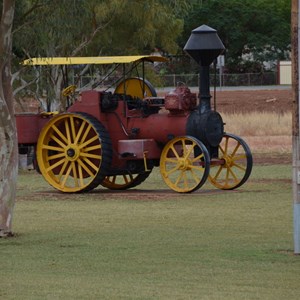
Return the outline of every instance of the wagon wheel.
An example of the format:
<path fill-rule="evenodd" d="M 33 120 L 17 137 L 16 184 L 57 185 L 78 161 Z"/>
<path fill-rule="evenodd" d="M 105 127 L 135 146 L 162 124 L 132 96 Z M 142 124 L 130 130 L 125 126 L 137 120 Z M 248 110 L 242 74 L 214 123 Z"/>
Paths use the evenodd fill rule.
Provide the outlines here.
<path fill-rule="evenodd" d="M 205 182 L 209 174 L 209 163 L 210 161 L 208 151 L 202 142 L 193 137 L 187 136 L 179 137 L 173 139 L 166 144 L 162 152 L 160 160 L 160 171 L 165 182 L 172 190 L 182 193 L 186 193 L 194 191 L 201 187 Z"/>
<path fill-rule="evenodd" d="M 239 137 L 232 134 L 224 134 L 223 138 L 219 146 L 219 159 L 224 163 L 215 165 L 212 163 L 211 165 L 209 177 L 210 182 L 216 187 L 220 189 L 229 190 L 239 187 L 246 182 L 249 177 L 251 173 L 253 161 L 251 152 L 247 144 Z"/>
<path fill-rule="evenodd" d="M 112 155 L 112 148 L 110 139 L 108 133 L 99 121 L 93 117 L 87 114 L 77 113 L 65 113 L 56 116 L 48 122 L 41 132 L 38 140 L 37 149 L 37 159 L 40 170 L 47 182 L 57 189 L 63 192 L 83 192 L 91 190 L 99 185 L 104 178 L 111 163 Z"/>
<path fill-rule="evenodd" d="M 101 183 L 101 185 L 112 190 L 125 190 L 137 186 L 147 179 L 151 172 L 150 170 L 149 172 L 145 172 L 140 174 L 130 174 L 116 175 L 106 176 L 104 180 Z"/>

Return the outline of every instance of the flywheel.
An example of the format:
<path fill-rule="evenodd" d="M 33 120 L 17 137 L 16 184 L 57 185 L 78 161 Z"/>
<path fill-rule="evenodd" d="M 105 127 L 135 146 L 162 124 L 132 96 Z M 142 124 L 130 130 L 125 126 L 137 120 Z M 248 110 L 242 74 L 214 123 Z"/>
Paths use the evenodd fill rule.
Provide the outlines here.
<path fill-rule="evenodd" d="M 157 95 L 155 89 L 151 83 L 147 80 L 142 78 L 136 77 L 130 77 L 120 82 L 115 89 L 114 93 L 119 94 L 124 94 L 129 95 L 133 97 L 137 97 L 141 99 L 145 98 L 146 97 L 156 97 Z"/>

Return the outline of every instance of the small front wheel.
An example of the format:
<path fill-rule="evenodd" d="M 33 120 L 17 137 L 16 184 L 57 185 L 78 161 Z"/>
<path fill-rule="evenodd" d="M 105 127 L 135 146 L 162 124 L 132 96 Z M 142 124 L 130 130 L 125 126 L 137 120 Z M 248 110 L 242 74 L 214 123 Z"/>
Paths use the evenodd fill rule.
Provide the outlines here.
<path fill-rule="evenodd" d="M 165 145 L 160 158 L 160 172 L 166 184 L 172 189 L 177 192 L 184 193 L 192 192 L 200 188 L 205 182 L 209 174 L 210 162 L 209 154 L 204 144 L 194 137 L 188 136 L 184 136 L 182 137 L 177 137 L 171 140 Z"/>
<path fill-rule="evenodd" d="M 239 187 L 246 182 L 249 177 L 251 173 L 253 161 L 251 152 L 247 144 L 239 137 L 232 134 L 224 134 L 223 138 L 219 146 L 219 156 L 218 160 L 222 163 L 214 165 L 212 162 L 209 177 L 209 181 L 216 187 L 220 189 L 227 190 L 231 190 Z"/>

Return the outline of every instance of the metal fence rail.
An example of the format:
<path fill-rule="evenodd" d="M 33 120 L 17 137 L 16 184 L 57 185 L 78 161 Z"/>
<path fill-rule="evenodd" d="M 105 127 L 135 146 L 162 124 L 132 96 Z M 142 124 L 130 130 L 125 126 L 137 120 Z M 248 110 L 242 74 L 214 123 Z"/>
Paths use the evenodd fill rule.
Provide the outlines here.
<path fill-rule="evenodd" d="M 224 86 L 245 86 L 268 85 L 277 85 L 278 83 L 277 76 L 277 72 L 269 72 L 265 73 L 255 73 L 233 74 L 222 74 L 221 77 L 218 73 L 217 76 L 210 74 L 210 81 L 211 85 Z M 180 83 L 184 83 L 189 86 L 198 86 L 199 80 L 199 74 L 186 74 L 182 75 L 174 74 L 170 74 L 168 75 L 159 76 L 158 82 L 161 84 L 161 87 L 176 86 Z"/>
<path fill-rule="evenodd" d="M 227 74 L 225 73 L 220 76 L 218 73 L 217 75 L 211 74 L 210 77 L 210 82 L 211 86 L 215 85 L 220 87 L 239 86 L 250 86 L 271 85 L 275 85 L 279 84 L 277 76 L 277 72 L 266 72 L 264 73 L 255 73 L 233 74 Z M 175 87 L 182 82 L 188 86 L 199 86 L 199 74 L 167 74 L 165 75 L 160 75 L 150 76 L 153 78 L 146 78 L 156 87 Z M 81 87 L 88 85 L 92 83 L 100 82 L 102 83 L 96 86 L 100 88 L 106 87 L 113 86 L 117 79 L 115 76 L 105 77 L 105 81 L 101 81 L 101 77 L 91 76 L 82 76 L 79 83 Z"/>

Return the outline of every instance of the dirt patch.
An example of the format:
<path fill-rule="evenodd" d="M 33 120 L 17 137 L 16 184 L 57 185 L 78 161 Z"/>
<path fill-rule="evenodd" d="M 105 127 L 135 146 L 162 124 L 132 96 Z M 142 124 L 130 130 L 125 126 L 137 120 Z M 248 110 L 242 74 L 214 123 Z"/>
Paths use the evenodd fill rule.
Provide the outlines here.
<path fill-rule="evenodd" d="M 275 90 L 259 90 L 219 91 L 216 95 L 217 110 L 221 113 L 241 113 L 264 112 L 270 112 L 278 114 L 282 114 L 288 112 L 292 112 L 293 106 L 291 89 Z M 243 137 L 251 149 L 256 149 L 256 151 L 260 153 L 253 153 L 253 163 L 257 165 L 258 164 L 268 165 L 273 164 L 291 164 L 292 160 L 291 150 L 292 148 L 292 140 L 290 136 L 270 136 L 266 137 L 256 136 Z M 268 153 L 264 153 L 264 149 L 267 142 L 268 146 Z"/>
<path fill-rule="evenodd" d="M 253 156 L 253 164 L 258 165 L 263 165 L 282 164 L 291 164 L 292 162 L 292 154 L 290 153 L 254 153 Z"/>
<path fill-rule="evenodd" d="M 237 113 L 262 112 L 270 112 L 283 113 L 292 111 L 292 93 L 291 89 L 286 89 L 282 90 L 250 90 L 244 91 L 241 90 L 237 91 L 221 91 L 216 94 L 217 111 L 227 113 Z"/>

